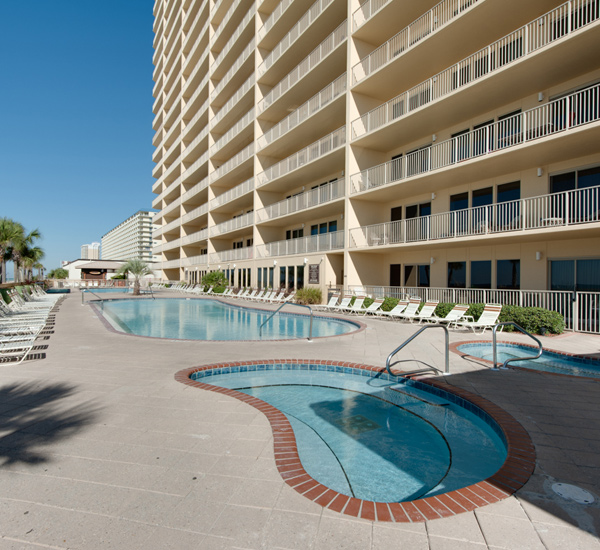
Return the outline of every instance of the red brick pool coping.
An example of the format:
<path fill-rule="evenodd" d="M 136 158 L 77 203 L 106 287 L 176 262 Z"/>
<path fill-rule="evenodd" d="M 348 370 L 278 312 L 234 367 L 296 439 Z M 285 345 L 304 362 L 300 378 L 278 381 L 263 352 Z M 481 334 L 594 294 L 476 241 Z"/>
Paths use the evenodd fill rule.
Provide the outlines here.
<path fill-rule="evenodd" d="M 175 380 L 190 386 L 234 397 L 254 407 L 265 415 L 271 424 L 274 441 L 274 452 L 276 465 L 283 480 L 296 491 L 305 497 L 326 508 L 347 515 L 373 521 L 400 522 L 420 522 L 452 516 L 502 500 L 512 495 L 526 483 L 534 471 L 536 457 L 532 441 L 523 426 L 504 410 L 488 400 L 442 381 L 432 378 L 419 381 L 465 399 L 483 410 L 502 428 L 507 444 L 507 457 L 501 468 L 492 476 L 476 484 L 435 496 L 399 503 L 376 502 L 349 497 L 320 484 L 307 473 L 301 463 L 293 430 L 285 415 L 275 407 L 257 398 L 238 391 L 196 381 L 189 377 L 194 373 L 210 369 L 253 365 L 276 364 L 304 364 L 329 365 L 380 372 L 385 369 L 362 364 L 321 360 L 278 359 L 220 363 L 184 369 L 175 374 Z"/>

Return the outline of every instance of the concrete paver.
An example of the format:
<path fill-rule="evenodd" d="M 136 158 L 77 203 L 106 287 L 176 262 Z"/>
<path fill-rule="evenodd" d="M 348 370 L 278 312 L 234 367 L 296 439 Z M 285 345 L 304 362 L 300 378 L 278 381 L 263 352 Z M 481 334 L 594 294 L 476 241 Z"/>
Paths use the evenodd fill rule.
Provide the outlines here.
<path fill-rule="evenodd" d="M 249 359 L 297 358 L 341 360 L 382 366 L 388 353 L 418 329 L 414 325 L 365 318 L 366 330 L 332 339 L 278 342 L 194 342 L 138 338 L 108 331 L 75 293 L 61 304 L 54 332 L 44 343 L 46 357 L 16 365 L 0 364 L 0 548 L 143 548 L 147 550 L 169 548 L 269 548 L 412 549 L 547 548 L 600 549 L 600 491 L 600 382 L 516 370 L 490 372 L 487 365 L 451 354 L 451 375 L 445 381 L 485 397 L 505 409 L 527 428 L 538 453 L 535 474 L 517 494 L 495 504 L 449 518 L 414 524 L 377 523 L 343 516 L 307 500 L 283 482 L 275 466 L 271 426 L 261 412 L 233 398 L 184 386 L 173 379 L 178 370 L 204 364 Z M 593 356 L 600 355 L 600 337 L 580 334 L 541 338 L 547 348 Z M 443 364 L 442 334 L 426 330 L 418 344 L 407 347 L 407 356 Z M 553 482 L 573 483 L 594 493 L 597 501 L 588 507 L 567 501 L 550 490 Z M 453 331 L 451 342 L 492 338 Z M 526 342 L 520 334 L 501 334 L 500 339 Z"/>

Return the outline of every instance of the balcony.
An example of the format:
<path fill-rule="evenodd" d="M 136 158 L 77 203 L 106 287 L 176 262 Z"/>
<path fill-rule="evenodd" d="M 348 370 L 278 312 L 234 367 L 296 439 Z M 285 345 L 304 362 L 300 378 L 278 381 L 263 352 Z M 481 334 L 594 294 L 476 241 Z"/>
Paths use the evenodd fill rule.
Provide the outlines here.
<path fill-rule="evenodd" d="M 287 116 L 257 139 L 257 147 L 258 151 L 263 149 L 295 128 L 316 114 L 331 103 L 336 98 L 342 96 L 346 90 L 346 72 L 344 74 L 331 83 Z"/>
<path fill-rule="evenodd" d="M 588 8 L 589 0 L 576 0 L 562 5 L 445 70 L 365 114 L 352 122 L 351 128 L 353 140 L 391 124 L 433 102 L 452 94 L 456 91 L 514 64 L 521 60 L 529 58 L 541 49 L 581 30 L 600 19 L 600 11 Z M 553 72 L 560 72 L 554 60 Z M 538 81 L 538 89 L 546 84 Z M 535 81 L 532 73 L 527 76 Z M 595 43 L 595 39 L 592 35 L 590 39 Z M 526 93 L 521 89 L 520 96 Z M 583 58 L 580 54 L 578 62 Z M 423 133 L 429 133 L 424 128 Z M 562 80 L 567 76 L 563 74 Z M 463 119 L 467 116 L 461 115 Z"/>
<path fill-rule="evenodd" d="M 245 96 L 250 95 L 250 91 L 253 89 L 255 82 L 255 76 L 253 73 L 215 114 L 211 121 L 211 130 L 217 131 L 221 123 L 225 124 L 229 114 L 235 112 L 234 108 Z"/>
<path fill-rule="evenodd" d="M 463 0 L 444 0 L 414 21 L 364 58 L 352 68 L 352 84 L 354 85 L 367 77 L 410 49 L 418 45 L 421 41 L 437 31 L 447 23 L 461 16 L 467 8 L 480 0 L 471 0 L 467 2 Z M 355 13 L 362 13 L 359 8 Z M 371 5 L 371 1 L 365 4 Z"/>
<path fill-rule="evenodd" d="M 254 120 L 255 111 L 253 107 L 233 126 L 212 145 L 210 149 L 210 154 L 213 155 L 216 153 L 237 136 L 240 132 L 251 124 Z"/>
<path fill-rule="evenodd" d="M 294 239 L 290 239 L 263 244 L 256 246 L 256 253 L 257 259 L 268 258 L 276 258 L 281 256 L 285 256 L 334 251 L 343 250 L 344 246 L 344 231 L 337 231 L 335 232 L 327 233 Z"/>
<path fill-rule="evenodd" d="M 409 178 L 485 156 L 534 143 L 541 139 L 559 135 L 564 136 L 575 130 L 600 120 L 600 84 L 553 101 L 538 107 L 480 128 L 380 165 L 365 170 L 351 176 L 351 195 L 398 183 Z M 585 147 L 580 147 L 579 156 L 586 154 Z"/>
<path fill-rule="evenodd" d="M 181 245 L 184 246 L 198 242 L 206 241 L 208 237 L 208 231 L 206 228 L 181 238 Z"/>
<path fill-rule="evenodd" d="M 302 79 L 318 66 L 321 62 L 335 51 L 340 45 L 346 41 L 347 35 L 347 21 L 345 21 L 332 33 L 276 85 L 268 93 L 258 104 L 257 109 L 257 115 L 264 112 Z"/>
<path fill-rule="evenodd" d="M 600 222 L 600 187 L 591 187 L 576 190 L 484 206 L 350 229 L 350 241 L 349 248 L 367 248 L 391 246 L 413 243 L 424 243 L 434 241 L 448 241 L 470 237 L 482 237 L 501 234 L 524 235 L 529 231 L 538 230 L 546 230 L 543 238 L 548 239 L 548 230 L 563 238 L 567 228 L 581 228 L 586 225 Z"/>
<path fill-rule="evenodd" d="M 210 228 L 210 236 L 213 237 L 219 236 L 234 231 L 251 226 L 254 222 L 254 211 L 221 223 L 217 224 Z"/>
<path fill-rule="evenodd" d="M 345 145 L 346 141 L 346 132 L 345 127 L 342 127 L 292 155 L 268 168 L 257 176 L 257 185 L 262 186 L 295 170 L 320 158 Z"/>
<path fill-rule="evenodd" d="M 181 260 L 176 260 L 176 261 L 182 267 L 203 266 L 208 264 L 208 254 L 194 256 L 193 257 L 181 258 Z M 179 265 L 175 265 L 174 267 L 178 267 Z M 163 265 L 162 263 L 164 270 L 164 262 Z M 166 263 L 171 263 L 170 261 Z"/>
<path fill-rule="evenodd" d="M 253 19 L 256 12 L 256 7 L 252 5 L 242 20 L 212 64 L 213 74 L 218 77 L 219 72 L 218 69 L 225 58 L 231 51 L 237 41 Z"/>
<path fill-rule="evenodd" d="M 211 210 L 214 210 L 218 208 L 250 193 L 254 190 L 254 178 L 250 178 L 244 182 L 211 200 L 210 205 Z"/>
<path fill-rule="evenodd" d="M 301 194 L 265 207 L 256 211 L 256 223 L 271 221 L 272 220 L 337 200 L 343 198 L 345 194 L 345 187 L 346 181 L 342 179 L 317 188 Z"/>
<path fill-rule="evenodd" d="M 272 29 L 289 7 L 293 4 L 293 0 L 281 0 L 262 26 L 259 29 L 257 33 L 257 38 L 260 43 L 271 29 Z"/>
<path fill-rule="evenodd" d="M 210 174 L 210 182 L 212 183 L 241 166 L 244 163 L 253 157 L 254 153 L 254 143 L 251 143 L 246 147 Z"/>
<path fill-rule="evenodd" d="M 208 213 L 208 202 L 198 207 L 185 214 L 181 218 L 181 224 L 185 224 L 190 222 Z"/>
<path fill-rule="evenodd" d="M 214 263 L 235 261 L 251 259 L 253 258 L 253 247 L 246 247 L 244 248 L 232 249 L 224 251 L 212 253 L 210 255 L 210 264 Z"/>

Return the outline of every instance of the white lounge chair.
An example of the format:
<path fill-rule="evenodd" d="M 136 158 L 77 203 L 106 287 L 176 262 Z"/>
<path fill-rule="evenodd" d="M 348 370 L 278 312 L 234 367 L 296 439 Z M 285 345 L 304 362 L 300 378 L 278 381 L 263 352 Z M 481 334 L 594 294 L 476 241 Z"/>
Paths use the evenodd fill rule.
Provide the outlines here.
<path fill-rule="evenodd" d="M 419 298 L 411 298 L 405 310 L 401 313 L 397 315 L 397 318 L 402 320 L 406 319 L 410 319 L 412 317 L 416 314 L 421 302 Z"/>
<path fill-rule="evenodd" d="M 394 308 L 389 311 L 385 311 L 380 309 L 375 313 L 379 316 L 382 316 L 392 318 L 397 318 L 405 310 L 408 305 L 408 301 L 404 300 L 400 300 Z"/>
<path fill-rule="evenodd" d="M 447 323 L 449 327 L 456 326 L 456 323 L 462 319 L 474 321 L 470 315 L 467 319 L 466 313 L 470 306 L 465 304 L 456 304 L 447 314 L 445 317 L 438 317 L 434 315 L 430 318 L 428 320 L 434 323 L 446 324 Z"/>
<path fill-rule="evenodd" d="M 316 309 L 332 309 L 336 307 L 338 301 L 340 296 L 340 292 L 334 292 L 327 303 L 327 304 L 318 305 Z"/>
<path fill-rule="evenodd" d="M 418 320 L 420 325 L 423 321 L 427 321 L 434 316 L 436 307 L 439 303 L 439 300 L 434 300 L 430 301 L 427 301 L 418 313 L 407 318 L 412 322 L 414 320 Z"/>
<path fill-rule="evenodd" d="M 353 296 L 349 295 L 351 296 L 343 296 L 339 304 L 330 308 L 328 308 L 332 311 L 342 311 L 346 310 L 349 306 Z"/>
<path fill-rule="evenodd" d="M 481 335 L 488 328 L 493 328 L 497 322 L 502 309 L 502 304 L 485 304 L 484 309 L 480 317 L 475 321 L 464 321 L 456 323 L 456 328 L 471 328 L 475 334 L 477 333 L 476 329 L 481 328 Z"/>
<path fill-rule="evenodd" d="M 363 315 L 372 314 L 377 314 L 377 313 L 384 301 L 383 299 L 378 298 L 373 301 L 368 307 L 362 310 Z"/>
<path fill-rule="evenodd" d="M 362 313 L 363 311 L 363 304 L 367 296 L 363 295 L 357 295 L 355 298 L 354 303 L 350 306 L 344 308 L 344 311 L 351 313 Z"/>

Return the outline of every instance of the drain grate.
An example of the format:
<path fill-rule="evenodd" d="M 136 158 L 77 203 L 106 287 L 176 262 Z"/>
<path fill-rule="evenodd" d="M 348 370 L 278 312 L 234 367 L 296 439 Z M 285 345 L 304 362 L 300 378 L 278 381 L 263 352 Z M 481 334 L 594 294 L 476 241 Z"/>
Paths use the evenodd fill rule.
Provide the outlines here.
<path fill-rule="evenodd" d="M 571 500 L 580 504 L 592 504 L 595 500 L 593 495 L 588 491 L 574 485 L 562 483 L 554 483 L 552 486 L 553 491 L 564 499 Z"/>

